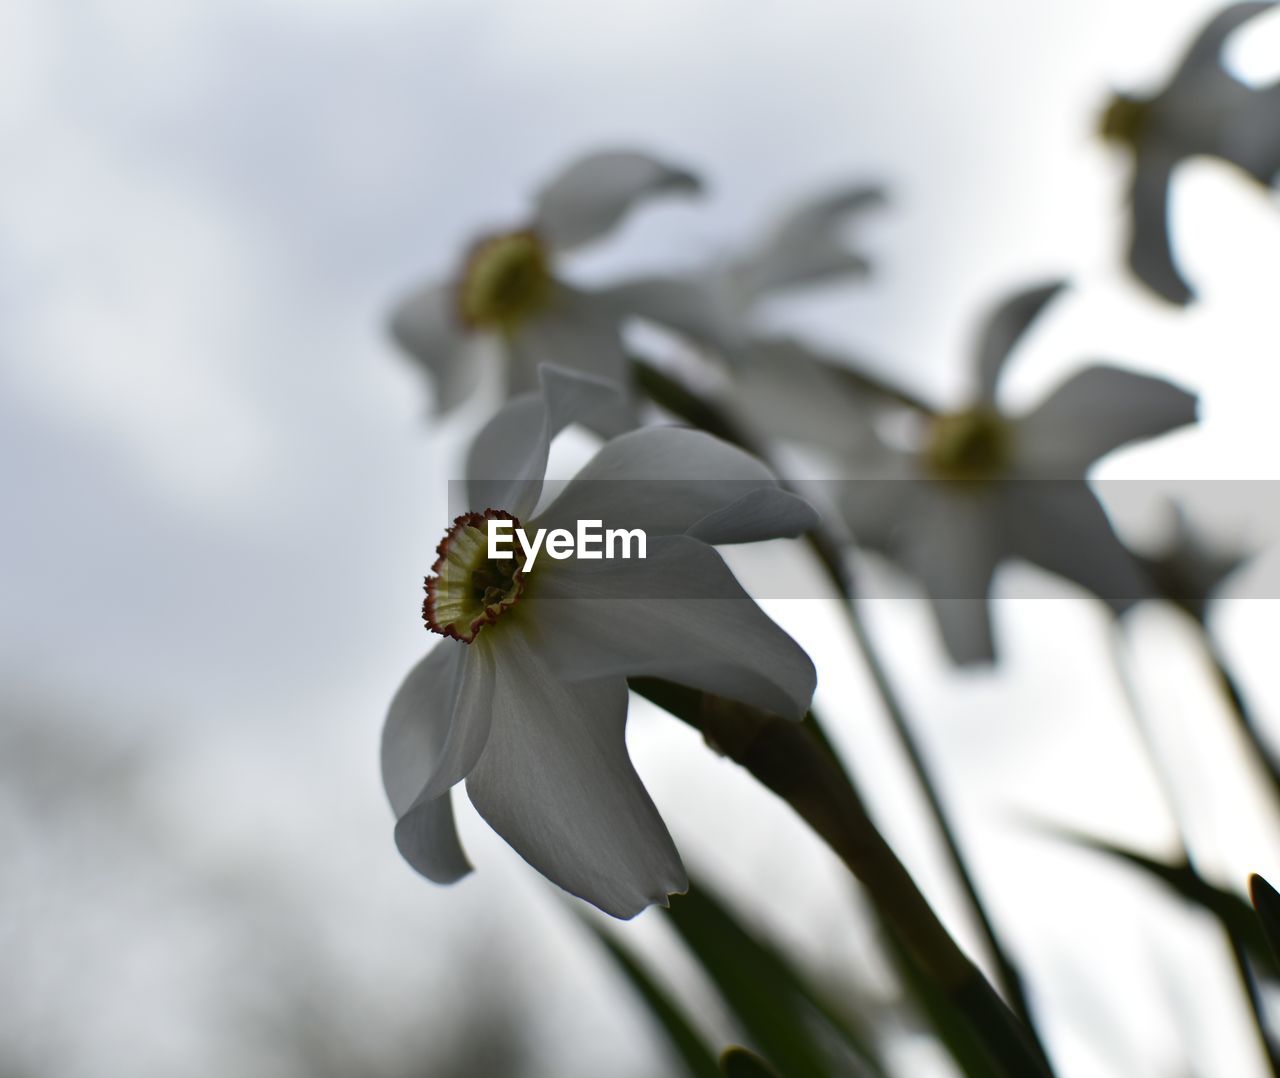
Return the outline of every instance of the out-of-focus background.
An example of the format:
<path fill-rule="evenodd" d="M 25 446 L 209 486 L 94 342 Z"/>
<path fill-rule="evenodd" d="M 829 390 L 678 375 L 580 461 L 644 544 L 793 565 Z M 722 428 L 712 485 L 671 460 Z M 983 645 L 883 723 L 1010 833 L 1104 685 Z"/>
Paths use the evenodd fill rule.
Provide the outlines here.
<path fill-rule="evenodd" d="M 892 202 L 862 229 L 877 271 L 870 281 L 781 304 L 767 315 L 942 401 L 957 398 L 977 318 L 1006 290 L 1060 274 L 1076 282 L 1018 355 L 1010 393 L 1028 402 L 1079 361 L 1108 359 L 1167 374 L 1203 394 L 1204 427 L 1108 460 L 1099 474 L 1116 479 L 1274 479 L 1280 219 L 1274 199 L 1211 161 L 1184 167 L 1172 202 L 1179 255 L 1204 300 L 1184 313 L 1150 298 L 1121 271 L 1123 164 L 1093 134 L 1110 88 L 1144 89 L 1163 77 L 1214 5 L 1196 2 L 805 4 L 233 0 L 217 4 L 18 0 L 0 11 L 0 463 L 4 500 L 0 581 L 0 1074 L 26 1076 L 655 1075 L 671 1066 L 650 1020 L 563 899 L 462 805 L 459 825 L 478 872 L 447 890 L 420 880 L 397 855 L 376 764 L 380 725 L 392 691 L 429 642 L 419 619 L 420 583 L 446 519 L 447 481 L 488 401 L 430 423 L 425 383 L 384 337 L 386 310 L 411 285 L 447 271 L 474 231 L 519 220 L 530 190 L 574 154 L 603 145 L 642 146 L 703 174 L 706 196 L 651 207 L 571 269 L 585 283 L 698 260 L 747 240 L 786 201 L 851 177 L 885 182 Z M 1060 599 L 1001 601 L 997 626 L 1006 661 L 992 672 L 954 673 L 919 602 L 873 602 L 871 614 L 1001 924 L 1025 965 L 1063 1075 L 1262 1074 L 1216 930 L 1146 881 L 1036 831 L 1048 819 L 1161 853 L 1173 828 L 1123 708 L 1100 609 L 1063 586 Z M 635 708 L 632 754 L 688 861 L 729 893 L 748 920 L 823 973 L 874 998 L 890 985 L 852 884 L 790 813 L 668 717 Z M 1141 683 L 1171 767 L 1195 795 L 1185 812 L 1202 869 L 1224 884 L 1280 868 L 1273 810 L 1251 782 L 1203 663 L 1181 624 L 1153 610 L 1135 624 Z M 802 598 L 766 604 L 816 658 L 823 706 L 886 831 L 961 939 L 977 950 L 912 787 L 831 603 Z M 1265 721 L 1280 703 L 1276 604 L 1250 590 L 1247 571 L 1215 612 L 1215 626 Z M 618 928 L 719 1035 L 728 1024 L 658 913 Z M 1233 42 L 1230 61 L 1250 79 L 1280 70 L 1280 18 L 1266 15 Z M 908 1029 L 894 1048 L 904 1074 L 949 1074 L 947 1062 Z M 1250 503 L 1201 521 L 1217 538 L 1259 541 Z M 742 556 L 746 584 L 768 564 Z"/>

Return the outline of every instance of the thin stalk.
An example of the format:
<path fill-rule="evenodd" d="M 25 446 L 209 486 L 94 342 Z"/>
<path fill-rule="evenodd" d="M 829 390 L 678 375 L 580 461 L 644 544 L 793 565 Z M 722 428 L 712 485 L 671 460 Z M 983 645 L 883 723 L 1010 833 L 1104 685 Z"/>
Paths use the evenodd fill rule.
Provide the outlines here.
<path fill-rule="evenodd" d="M 1021 972 L 999 941 L 996 930 L 961 850 L 959 840 L 900 701 L 866 629 L 857 605 L 855 588 L 838 545 L 823 531 L 810 532 L 808 539 L 824 569 L 843 599 L 843 606 L 859 651 L 871 676 L 893 730 L 919 785 L 955 876 L 959 883 L 997 971 L 997 980 L 1012 1007 L 1026 1025 L 1042 1055 L 1046 1055 L 1035 1027 Z M 768 462 L 768 456 L 757 442 L 732 416 L 643 361 L 633 360 L 638 385 L 656 403 L 698 427 L 740 447 Z"/>
<path fill-rule="evenodd" d="M 857 792 L 808 726 L 663 681 L 643 678 L 630 680 L 631 688 L 697 729 L 714 748 L 740 765 L 786 802 L 809 824 L 864 886 L 880 918 L 915 964 L 937 985 L 972 1028 L 988 1055 L 993 1075 L 1026 1078 L 1053 1074 L 1029 1031 L 952 938 L 908 872 L 874 824 Z"/>
<path fill-rule="evenodd" d="M 1197 620 L 1198 633 L 1202 646 L 1237 729 L 1251 747 L 1267 778 L 1273 801 L 1280 806 L 1280 763 L 1275 752 L 1265 741 L 1258 727 L 1238 682 L 1228 667 L 1224 654 L 1205 624 Z"/>
<path fill-rule="evenodd" d="M 1117 678 L 1137 733 L 1151 764 L 1164 801 L 1175 826 L 1179 859 L 1184 862 L 1196 880 L 1203 881 L 1191 854 L 1184 812 L 1175 785 L 1164 764 L 1129 666 L 1126 641 L 1122 624 L 1118 621 L 1109 629 L 1110 653 Z M 1245 945 L 1228 919 L 1218 914 L 1219 924 L 1226 937 L 1243 991 L 1251 1012 L 1259 1042 L 1274 1078 L 1280 1078 L 1280 1054 L 1267 1031 L 1265 1009 L 1257 979 L 1248 961 Z"/>

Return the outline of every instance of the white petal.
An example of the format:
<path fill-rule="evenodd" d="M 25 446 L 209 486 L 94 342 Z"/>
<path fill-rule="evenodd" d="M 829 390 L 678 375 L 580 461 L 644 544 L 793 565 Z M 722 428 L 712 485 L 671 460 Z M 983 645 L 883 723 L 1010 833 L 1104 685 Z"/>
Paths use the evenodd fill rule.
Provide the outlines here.
<path fill-rule="evenodd" d="M 410 672 L 394 698 L 383 730 L 381 757 L 384 786 L 397 819 L 396 842 L 402 854 L 416 870 L 436 882 L 449 883 L 472 871 L 458 840 L 449 793 L 424 801 L 419 796 L 436 768 L 448 731 L 465 648 L 447 640 L 436 647 Z"/>
<path fill-rule="evenodd" d="M 542 189 L 536 197 L 536 228 L 555 251 L 565 251 L 601 237 L 617 225 L 631 209 L 646 199 L 660 194 L 676 192 L 697 193 L 701 184 L 693 174 L 642 153 L 630 151 L 607 151 L 589 155 L 576 161 Z"/>
<path fill-rule="evenodd" d="M 652 903 L 666 903 L 667 895 L 687 890 L 687 879 L 670 835 L 629 760 L 624 737 L 628 691 L 620 677 L 571 685 L 554 677 L 518 631 L 504 635 L 493 701 L 493 725 L 484 751 L 466 783 L 474 807 L 525 860 L 556 884 L 616 917 L 630 918 Z"/>
<path fill-rule="evenodd" d="M 783 217 L 763 242 L 741 260 L 739 270 L 742 284 L 751 295 L 848 274 L 866 273 L 869 267 L 865 259 L 851 250 L 842 240 L 842 231 L 850 216 L 864 209 L 882 204 L 885 198 L 883 190 L 876 186 L 858 185 L 840 189 L 803 204 Z"/>
<path fill-rule="evenodd" d="M 445 793 L 469 773 L 482 751 L 490 730 L 493 687 L 495 679 L 495 659 L 490 635 L 482 631 L 472 643 L 464 645 L 465 653 L 458 675 L 448 734 L 440 750 L 434 771 L 420 796 L 426 801 Z"/>
<path fill-rule="evenodd" d="M 645 560 L 574 561 L 550 565 L 538 582 L 536 631 L 539 649 L 558 674 L 575 680 L 611 676 L 653 676 L 668 679 L 793 719 L 801 718 L 811 702 L 816 677 L 813 665 L 804 651 L 753 602 L 713 548 L 683 535 L 650 539 Z"/>
<path fill-rule="evenodd" d="M 1098 365 L 1087 368 L 1067 380 L 1038 407 L 1019 422 L 1017 451 L 1020 475 L 1069 479 L 1080 477 L 1095 460 L 1128 443 L 1158 436 L 1197 420 L 1197 397 L 1165 380 L 1117 368 Z"/>
<path fill-rule="evenodd" d="M 1221 63 L 1222 50 L 1229 36 L 1247 21 L 1275 6 L 1273 0 L 1262 2 L 1241 2 L 1227 6 L 1208 21 L 1193 41 L 1173 79 L 1174 84 L 1185 82 L 1192 84 L 1202 84 L 1205 74 L 1217 71 L 1225 73 Z"/>
<path fill-rule="evenodd" d="M 1062 280 L 1026 290 L 1014 295 L 996 308 L 983 328 L 977 348 L 977 360 L 979 376 L 979 395 L 987 402 L 995 402 L 997 383 L 1006 360 L 1024 333 L 1040 312 L 1066 285 Z"/>
<path fill-rule="evenodd" d="M 574 421 L 587 422 L 592 416 L 617 414 L 625 405 L 621 390 L 616 383 L 544 364 L 539 370 L 540 392 L 511 399 L 478 433 L 470 448 L 466 467 L 469 505 L 474 509 L 494 508 L 505 509 L 527 523 L 541 491 L 551 441 L 559 432 Z"/>
<path fill-rule="evenodd" d="M 630 364 L 622 343 L 619 320 L 608 302 L 594 295 L 562 285 L 558 287 L 554 301 L 548 310 L 520 328 L 507 342 L 511 360 L 510 375 L 512 388 L 537 385 L 537 372 L 546 364 L 614 382 L 619 388 L 619 394 L 605 407 L 582 412 L 574 418 L 606 437 L 636 426 L 636 417 L 629 400 Z"/>
<path fill-rule="evenodd" d="M 1280 84 L 1263 89 L 1250 91 L 1245 100 L 1237 105 L 1229 123 L 1223 125 L 1219 152 L 1225 159 L 1238 165 L 1260 183 L 1271 186 L 1280 170 Z"/>
<path fill-rule="evenodd" d="M 871 392 L 857 385 L 856 377 L 841 358 L 825 356 L 801 342 L 785 338 L 757 339 L 737 350 L 733 384 L 734 404 L 751 428 L 770 438 L 785 439 L 823 447 L 848 459 L 861 457 L 875 440 L 871 411 L 880 403 Z"/>
<path fill-rule="evenodd" d="M 994 571 L 1006 552 L 1002 528 L 1003 507 L 1000 491 L 950 490 L 947 484 L 930 484 L 933 490 L 921 517 L 912 522 L 909 542 L 901 558 L 920 579 L 933 608 L 943 642 L 953 662 L 962 665 L 993 662 L 995 655 L 988 595 Z"/>
<path fill-rule="evenodd" d="M 1169 187 L 1177 158 L 1174 153 L 1147 141 L 1139 149 L 1130 195 L 1131 230 L 1128 253 L 1128 262 L 1133 273 L 1156 293 L 1171 303 L 1185 306 L 1193 297 L 1192 290 L 1180 273 L 1174 261 L 1168 224 Z"/>
<path fill-rule="evenodd" d="M 392 312 L 390 329 L 395 340 L 431 377 L 435 391 L 435 407 L 438 413 L 448 411 L 474 392 L 480 377 L 480 362 L 474 346 L 455 319 L 453 289 L 444 285 L 431 285 L 418 290 L 399 303 Z"/>
<path fill-rule="evenodd" d="M 625 434 L 608 442 L 538 518 L 538 526 L 575 528 L 578 520 L 602 520 L 605 527 L 642 528 L 650 537 L 695 531 L 707 542 L 725 543 L 794 536 L 814 526 L 817 517 L 804 501 L 777 490 L 777 482 L 762 461 L 701 431 L 672 427 L 650 427 Z"/>
<path fill-rule="evenodd" d="M 1147 582 L 1132 556 L 1113 531 L 1107 515 L 1088 485 L 1083 480 L 1046 480 L 1008 483 L 1007 495 L 1013 509 L 1009 514 L 1010 552 L 1086 588 L 1117 611 L 1122 611 L 1151 592 Z"/>
<path fill-rule="evenodd" d="M 679 333 L 695 344 L 723 353 L 731 352 L 742 344 L 749 296 L 743 296 L 740 303 L 734 303 L 730 281 L 717 269 L 704 274 L 681 277 L 650 277 L 621 282 L 605 289 L 599 294 L 613 306 L 618 319 L 641 318 Z"/>

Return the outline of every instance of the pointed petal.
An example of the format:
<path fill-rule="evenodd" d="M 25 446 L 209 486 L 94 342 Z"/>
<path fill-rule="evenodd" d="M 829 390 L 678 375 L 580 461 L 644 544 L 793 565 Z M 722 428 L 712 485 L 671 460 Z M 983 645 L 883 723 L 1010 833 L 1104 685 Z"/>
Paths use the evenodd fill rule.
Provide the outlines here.
<path fill-rule="evenodd" d="M 980 396 L 986 402 L 995 403 L 997 383 L 1006 360 L 1030 325 L 1046 305 L 1066 287 L 1066 281 L 1055 281 L 1017 293 L 996 308 L 982 330 L 977 349 L 977 358 Z"/>
<path fill-rule="evenodd" d="M 841 358 L 824 355 L 803 343 L 789 338 L 754 339 L 738 350 L 732 387 L 734 405 L 750 426 L 768 438 L 789 440 L 819 446 L 849 459 L 860 457 L 875 439 L 871 414 L 881 401 L 857 385 L 849 364 Z"/>
<path fill-rule="evenodd" d="M 606 528 L 642 528 L 650 537 L 690 532 L 710 543 L 743 542 L 797 535 L 817 524 L 816 513 L 802 500 L 777 489 L 777 482 L 762 462 L 741 450 L 703 432 L 678 427 L 650 427 L 625 434 L 608 442 L 538 518 L 538 526 L 575 528 L 578 520 L 601 520 Z"/>
<path fill-rule="evenodd" d="M 1221 69 L 1221 54 L 1226 41 L 1234 31 L 1253 18 L 1275 6 L 1271 0 L 1264 2 L 1243 2 L 1229 5 L 1211 18 L 1192 42 L 1173 79 L 1174 84 L 1183 80 L 1195 80 L 1204 75 L 1206 70 Z"/>
<path fill-rule="evenodd" d="M 988 591 L 996 568 L 1006 552 L 1000 533 L 1004 514 L 998 490 L 971 490 L 937 482 L 928 501 L 922 500 L 922 516 L 913 522 L 901 559 L 919 577 L 933 608 L 944 646 L 953 662 L 962 666 L 994 662 L 995 656 Z"/>
<path fill-rule="evenodd" d="M 611 436 L 636 425 L 636 416 L 626 391 L 630 385 L 630 364 L 622 343 L 619 321 L 608 302 L 595 295 L 561 285 L 552 304 L 547 311 L 520 328 L 509 340 L 512 388 L 537 386 L 537 371 L 546 364 L 616 383 L 620 392 L 610 406 L 582 413 L 578 419 L 604 437 Z"/>
<path fill-rule="evenodd" d="M 1261 184 L 1270 187 L 1280 171 L 1280 83 L 1261 90 L 1251 91 L 1245 101 L 1238 105 L 1230 123 L 1225 125 L 1222 134 L 1220 152 L 1223 157 L 1242 168 Z"/>
<path fill-rule="evenodd" d="M 683 535 L 650 539 L 645 560 L 576 561 L 550 565 L 538 585 L 538 645 L 550 666 L 562 676 L 574 680 L 614 676 L 656 676 L 796 719 L 802 717 L 811 701 L 817 675 L 807 654 L 754 603 L 713 548 Z"/>
<path fill-rule="evenodd" d="M 1122 612 L 1139 599 L 1151 595 L 1151 588 L 1132 555 L 1117 537 L 1103 508 L 1083 480 L 1030 480 L 1007 483 L 1007 496 L 1013 504 L 1008 519 L 1010 553 L 1085 587 L 1118 612 Z"/>
<path fill-rule="evenodd" d="M 454 312 L 453 289 L 446 285 L 429 285 L 409 295 L 393 309 L 390 324 L 391 335 L 399 345 L 431 378 L 435 391 L 435 410 L 440 413 L 450 410 L 473 393 L 478 383 L 480 367 L 471 342 L 458 324 Z"/>
<path fill-rule="evenodd" d="M 419 797 L 436 767 L 447 736 L 463 658 L 463 647 L 447 640 L 434 648 L 409 674 L 393 699 L 383 732 L 381 751 L 383 783 L 396 818 L 396 843 L 405 859 L 420 873 L 440 884 L 452 882 L 472 871 L 458 840 L 449 793 L 425 801 Z"/>
<path fill-rule="evenodd" d="M 1079 478 L 1095 460 L 1131 442 L 1152 438 L 1196 421 L 1198 402 L 1194 395 L 1162 379 L 1098 364 L 1076 374 L 1054 391 L 1043 403 L 1020 421 L 1018 439 L 1019 471 L 1028 477 Z"/>
<path fill-rule="evenodd" d="M 485 750 L 467 780 L 468 794 L 479 813 L 525 860 L 554 883 L 616 917 L 627 918 L 686 889 L 688 882 L 672 839 L 628 758 L 624 736 L 628 691 L 621 677 L 569 685 L 553 676 L 520 632 L 505 634 L 493 700 L 493 724 Z"/>
<path fill-rule="evenodd" d="M 541 392 L 512 399 L 478 433 L 469 451 L 466 469 L 469 506 L 473 508 L 502 508 L 527 522 L 541 492 L 551 440 L 572 421 L 586 422 L 593 415 L 614 414 L 624 407 L 622 392 L 616 383 L 545 364 L 539 370 Z"/>
<path fill-rule="evenodd" d="M 536 228 L 555 251 L 565 251 L 599 238 L 611 230 L 639 203 L 656 195 L 676 192 L 697 193 L 702 185 L 692 173 L 643 153 L 631 151 L 606 151 L 591 154 L 576 161 L 540 190 L 536 197 Z"/>
<path fill-rule="evenodd" d="M 653 276 L 624 281 L 604 289 L 599 295 L 611 305 L 619 319 L 641 318 L 680 334 L 695 344 L 722 353 L 730 352 L 741 344 L 746 313 L 733 302 L 728 283 L 720 267 L 706 273 L 677 277 Z"/>
<path fill-rule="evenodd" d="M 741 260 L 739 268 L 741 279 L 748 293 L 753 296 L 770 291 L 845 275 L 867 273 L 869 266 L 865 259 L 851 250 L 842 240 L 842 232 L 851 216 L 865 209 L 883 204 L 885 200 L 884 190 L 874 185 L 851 185 L 805 203 L 784 216 L 761 244 Z"/>
<path fill-rule="evenodd" d="M 447 737 L 441 747 L 435 768 L 420 797 L 429 800 L 443 795 L 469 773 L 482 751 L 490 730 L 493 687 L 495 680 L 495 659 L 490 636 L 483 632 L 470 644 L 465 646 L 465 653 L 458 674 Z"/>
<path fill-rule="evenodd" d="M 1174 304 L 1186 305 L 1195 295 L 1175 265 L 1168 226 L 1169 185 L 1177 158 L 1170 152 L 1144 144 L 1140 149 L 1130 193 L 1131 232 L 1128 253 L 1128 262 L 1133 273 L 1159 296 Z"/>

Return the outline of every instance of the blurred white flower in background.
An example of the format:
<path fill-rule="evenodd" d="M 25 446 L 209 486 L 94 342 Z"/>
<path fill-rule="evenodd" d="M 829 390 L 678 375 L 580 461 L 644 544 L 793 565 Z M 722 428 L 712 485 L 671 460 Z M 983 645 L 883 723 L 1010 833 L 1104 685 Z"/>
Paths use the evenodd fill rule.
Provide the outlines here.
<path fill-rule="evenodd" d="M 606 290 L 621 315 L 635 315 L 676 332 L 732 363 L 751 339 L 755 308 L 767 297 L 805 286 L 816 286 L 843 279 L 863 277 L 870 272 L 870 261 L 851 246 L 846 235 L 852 220 L 885 202 L 885 192 L 878 186 L 861 183 L 846 185 L 795 205 L 745 249 L 691 274 L 655 275 L 621 283 Z"/>
<path fill-rule="evenodd" d="M 628 368 L 613 302 L 570 285 L 555 276 L 558 258 L 602 238 L 642 201 L 666 193 L 699 191 L 700 183 L 692 173 L 636 151 L 605 151 L 578 159 L 536 194 L 532 219 L 514 228 L 485 235 L 474 243 L 458 270 L 445 282 L 426 284 L 401 301 L 392 313 L 391 330 L 397 342 L 428 372 L 434 386 L 436 410 L 448 411 L 470 395 L 479 384 L 484 348 L 497 346 L 502 356 L 509 395 L 536 389 L 538 364 L 545 362 L 588 372 L 628 385 Z M 604 433 L 615 433 L 628 425 L 629 408 L 622 404 L 592 419 Z"/>
<path fill-rule="evenodd" d="M 458 517 L 441 546 L 423 612 L 431 629 L 446 636 L 410 673 L 391 704 L 383 739 L 383 780 L 396 817 L 398 849 L 417 870 L 437 882 L 452 882 L 471 870 L 455 832 L 449 789 L 466 778 L 468 795 L 485 820 L 533 866 L 560 886 L 618 917 L 628 918 L 688 886 L 675 846 L 629 760 L 624 739 L 630 675 L 661 677 L 797 719 L 804 715 L 814 691 L 816 672 L 806 653 L 748 597 L 712 545 L 794 536 L 812 526 L 816 516 L 806 503 L 782 490 L 756 458 L 700 432 L 663 426 L 642 429 L 609 441 L 536 519 L 550 441 L 564 426 L 616 407 L 619 389 L 609 383 L 544 366 L 543 392 L 514 399 L 479 433 L 468 462 L 470 504 L 486 510 Z M 541 560 L 527 572 L 487 556 L 487 530 L 493 518 L 510 518 L 527 532 L 590 520 L 645 530 L 648 540 L 645 560 Z"/>
<path fill-rule="evenodd" d="M 1154 291 L 1172 303 L 1185 304 L 1195 297 L 1175 263 L 1168 228 L 1170 186 L 1176 166 L 1194 156 L 1215 156 L 1235 165 L 1262 185 L 1270 185 L 1280 167 L 1280 81 L 1260 89 L 1244 84 L 1222 66 L 1222 50 L 1229 36 L 1249 20 L 1275 6 L 1273 2 L 1245 2 L 1228 6 L 1207 23 L 1164 88 L 1147 98 L 1116 93 L 1100 121 L 1102 136 L 1125 147 L 1135 157 L 1130 193 L 1131 230 L 1128 257 L 1133 272 Z"/>

